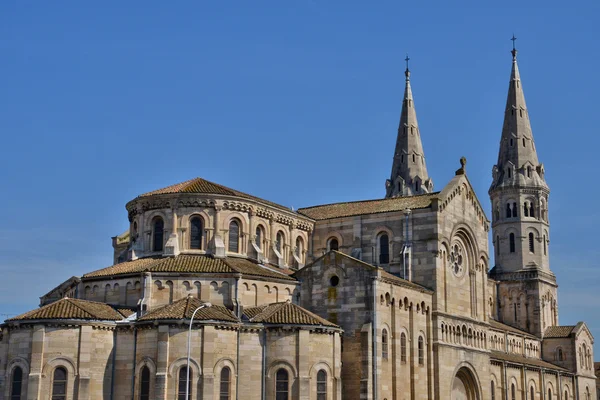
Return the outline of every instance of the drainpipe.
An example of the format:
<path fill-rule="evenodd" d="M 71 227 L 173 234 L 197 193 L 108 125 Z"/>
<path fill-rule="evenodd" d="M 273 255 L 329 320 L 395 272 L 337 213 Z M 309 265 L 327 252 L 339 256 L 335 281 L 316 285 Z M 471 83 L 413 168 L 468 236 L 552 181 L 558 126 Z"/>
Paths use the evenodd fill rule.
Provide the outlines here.
<path fill-rule="evenodd" d="M 132 386 L 131 399 L 133 400 L 135 396 L 135 392 L 136 364 L 137 356 L 136 358 L 137 348 L 137 330 L 134 326 L 134 344 L 133 348 L 132 377 Z"/>
<path fill-rule="evenodd" d="M 373 278 L 373 315 L 372 332 L 372 346 L 373 350 L 372 359 L 373 367 L 372 365 L 373 375 L 373 400 L 377 400 L 378 396 L 377 385 L 377 354 L 378 356 L 377 347 L 377 290 L 376 292 L 377 284 L 377 276 Z M 378 274 L 378 270 L 376 273 Z"/>

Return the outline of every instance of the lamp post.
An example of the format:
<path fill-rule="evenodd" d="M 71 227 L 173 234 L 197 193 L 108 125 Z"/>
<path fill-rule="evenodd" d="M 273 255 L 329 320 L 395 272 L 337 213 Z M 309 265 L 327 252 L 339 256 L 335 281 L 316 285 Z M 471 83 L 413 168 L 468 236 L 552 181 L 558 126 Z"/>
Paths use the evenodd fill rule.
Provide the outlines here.
<path fill-rule="evenodd" d="M 192 315 L 189 326 L 188 335 L 187 355 L 186 380 L 186 391 L 185 400 L 189 400 L 189 392 L 190 362 L 191 338 L 191 331 L 194 317 L 197 311 L 201 309 L 210 307 L 213 305 L 207 302 L 201 305 L 195 309 Z"/>

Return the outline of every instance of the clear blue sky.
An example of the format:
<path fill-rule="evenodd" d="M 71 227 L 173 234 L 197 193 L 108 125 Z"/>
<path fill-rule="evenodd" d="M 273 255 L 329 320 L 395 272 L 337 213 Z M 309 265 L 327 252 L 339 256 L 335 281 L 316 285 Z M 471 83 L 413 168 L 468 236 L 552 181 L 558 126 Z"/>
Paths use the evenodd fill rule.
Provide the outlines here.
<path fill-rule="evenodd" d="M 391 164 L 402 96 L 405 53 L 410 53 L 413 89 L 429 171 L 439 191 L 451 179 L 462 155 L 468 157 L 467 173 L 489 214 L 488 188 L 497 153 L 510 70 L 511 34 L 518 36 L 520 68 L 540 160 L 545 163 L 551 194 L 551 267 L 559 279 L 560 323 L 572 324 L 584 318 L 600 339 L 598 244 L 597 170 L 600 39 L 598 20 L 600 1 L 497 3 L 504 6 L 489 7 L 490 2 L 306 1 L 157 2 L 104 2 L 93 6 L 88 2 L 3 2 L 0 6 L 0 131 L 2 138 L 0 216 L 0 313 L 16 314 L 36 307 L 37 297 L 69 277 L 112 264 L 111 238 L 128 227 L 125 203 L 140 193 L 199 176 L 296 208 L 322 203 L 382 197 Z"/>

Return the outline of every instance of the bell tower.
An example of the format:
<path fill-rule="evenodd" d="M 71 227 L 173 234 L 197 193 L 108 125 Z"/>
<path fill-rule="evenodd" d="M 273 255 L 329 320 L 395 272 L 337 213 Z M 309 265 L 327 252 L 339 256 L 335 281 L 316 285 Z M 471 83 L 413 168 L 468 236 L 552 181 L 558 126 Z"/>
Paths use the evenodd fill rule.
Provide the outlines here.
<path fill-rule="evenodd" d="M 513 35 L 512 66 L 497 164 L 492 169 L 493 180 L 489 192 L 492 205 L 492 225 L 495 266 L 490 273 L 490 277 L 498 282 L 498 294 L 499 318 L 503 322 L 540 336 L 548 326 L 558 325 L 557 294 L 556 278 L 549 268 L 549 230 L 548 207 L 549 188 L 545 181 L 545 173 L 543 164 L 539 163 L 517 62 L 517 51 L 514 45 L 515 38 Z"/>

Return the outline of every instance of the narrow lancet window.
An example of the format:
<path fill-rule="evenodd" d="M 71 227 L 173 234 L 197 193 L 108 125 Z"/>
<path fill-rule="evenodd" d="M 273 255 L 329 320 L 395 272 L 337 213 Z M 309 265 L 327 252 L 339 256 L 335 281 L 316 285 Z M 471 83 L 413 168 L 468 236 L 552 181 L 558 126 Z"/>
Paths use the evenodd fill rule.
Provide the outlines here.
<path fill-rule="evenodd" d="M 510 253 L 514 253 L 515 251 L 515 235 L 514 233 L 510 233 L 509 238 Z"/>

